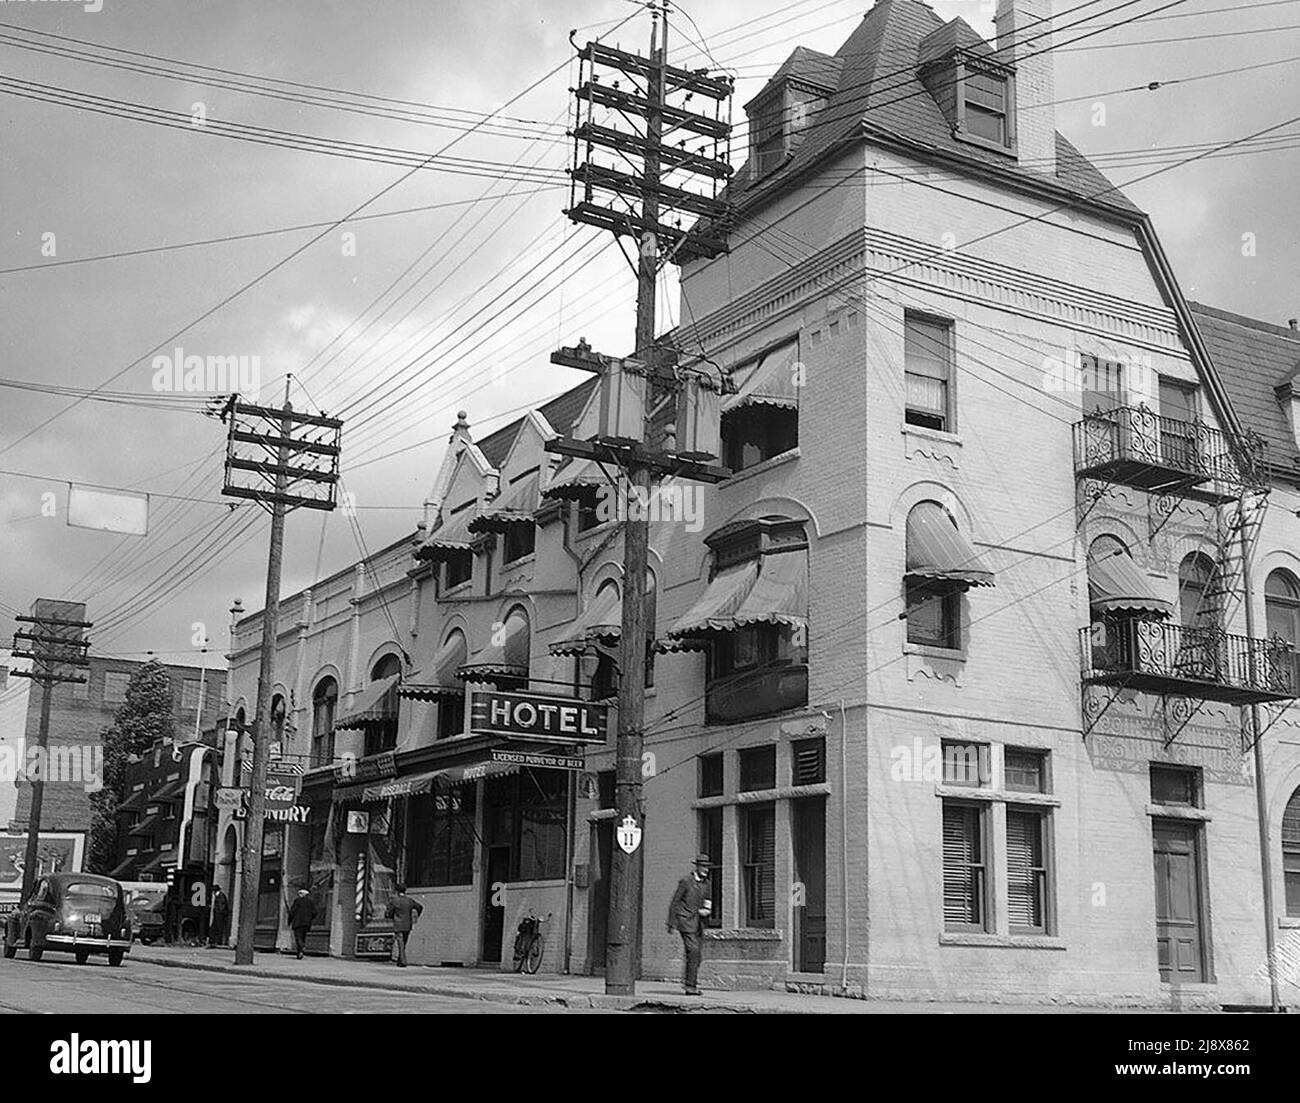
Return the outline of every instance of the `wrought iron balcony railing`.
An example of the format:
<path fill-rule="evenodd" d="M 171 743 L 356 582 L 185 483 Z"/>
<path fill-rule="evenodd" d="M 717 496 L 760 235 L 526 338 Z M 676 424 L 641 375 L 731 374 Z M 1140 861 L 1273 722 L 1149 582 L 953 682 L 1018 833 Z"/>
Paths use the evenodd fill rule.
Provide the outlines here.
<path fill-rule="evenodd" d="M 1216 627 L 1193 627 L 1137 617 L 1107 617 L 1080 631 L 1084 683 L 1112 685 L 1152 692 L 1176 694 L 1239 705 L 1288 700 L 1300 696 L 1296 649 L 1280 638 L 1256 639 L 1230 634 Z"/>
<path fill-rule="evenodd" d="M 1258 486 L 1263 474 L 1263 441 L 1255 435 L 1239 440 L 1198 420 L 1186 421 L 1160 416 L 1142 405 L 1095 411 L 1073 426 L 1075 471 L 1078 477 L 1095 478 L 1154 491 L 1183 490 L 1195 496 L 1223 499 L 1234 498 L 1241 489 Z"/>

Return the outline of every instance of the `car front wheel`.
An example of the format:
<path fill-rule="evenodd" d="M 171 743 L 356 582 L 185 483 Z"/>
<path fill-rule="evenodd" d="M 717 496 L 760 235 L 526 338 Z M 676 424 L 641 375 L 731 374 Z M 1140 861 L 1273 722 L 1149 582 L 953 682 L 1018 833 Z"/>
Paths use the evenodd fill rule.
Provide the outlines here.
<path fill-rule="evenodd" d="M 89 951 L 79 950 L 75 952 L 75 960 L 78 965 L 84 965 L 89 961 L 90 955 Z"/>
<path fill-rule="evenodd" d="M 33 962 L 37 962 L 41 961 L 44 953 L 44 947 L 33 945 L 30 940 L 29 935 L 28 950 L 28 958 Z"/>
<path fill-rule="evenodd" d="M 112 967 L 119 967 L 123 963 L 124 951 L 120 949 L 113 949 L 108 951 L 108 964 Z"/>

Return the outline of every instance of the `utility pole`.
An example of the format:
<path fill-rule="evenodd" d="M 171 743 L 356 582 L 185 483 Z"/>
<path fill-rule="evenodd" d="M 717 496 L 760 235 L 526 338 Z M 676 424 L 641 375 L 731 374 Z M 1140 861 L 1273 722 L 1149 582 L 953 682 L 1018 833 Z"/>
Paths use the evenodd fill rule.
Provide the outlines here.
<path fill-rule="evenodd" d="M 716 483 L 731 473 L 706 461 L 717 459 L 718 407 L 723 381 L 704 372 L 684 370 L 675 353 L 656 343 L 656 279 L 667 260 L 717 256 L 727 251 L 722 229 L 728 205 L 719 199 L 719 189 L 730 175 L 729 152 L 731 80 L 671 67 L 667 63 L 668 2 L 649 4 L 653 21 L 648 58 L 593 42 L 579 49 L 581 76 L 576 94 L 570 219 L 605 229 L 637 241 L 637 308 L 634 356 L 619 360 L 595 354 L 584 342 L 553 352 L 551 361 L 602 375 L 602 424 L 593 440 L 558 439 L 547 444 L 548 451 L 596 460 L 621 471 L 627 494 L 620 486 L 624 563 L 619 659 L 616 801 L 619 844 L 612 851 L 606 968 L 606 993 L 634 994 L 640 958 L 644 816 L 642 784 L 647 633 L 645 601 L 652 485 L 663 474 Z M 710 118 L 669 102 L 672 92 L 711 99 L 717 108 Z M 689 229 L 662 221 L 665 207 L 701 217 L 707 224 Z M 595 108 L 608 108 L 616 119 L 643 121 L 641 129 L 617 129 L 595 118 Z M 686 140 L 666 145 L 666 130 L 680 131 L 711 146 L 707 151 L 687 151 Z M 631 91 L 601 79 L 600 69 L 612 69 L 631 84 Z M 608 150 L 622 157 L 618 167 L 598 164 L 593 157 Z M 631 157 L 640 157 L 641 171 L 633 175 L 623 170 Z M 702 177 L 709 179 L 711 195 L 689 188 Z M 625 197 L 639 198 L 639 210 L 632 213 Z M 672 407 L 673 422 L 656 415 Z"/>
<path fill-rule="evenodd" d="M 261 869 L 270 727 L 269 719 L 278 624 L 285 516 L 288 509 L 300 507 L 328 510 L 335 508 L 339 468 L 341 420 L 321 416 L 295 413 L 289 399 L 290 376 L 286 378 L 284 402 L 279 410 L 239 402 L 236 395 L 232 400 L 223 494 L 256 501 L 272 514 L 259 663 L 258 687 L 253 726 L 252 764 L 247 818 L 245 823 L 235 964 L 252 964 Z M 273 463 L 239 454 L 239 444 L 253 444 L 275 458 Z M 262 479 L 262 485 L 245 486 L 237 480 L 249 472 Z M 243 779 L 237 774 L 233 782 L 239 786 Z"/>
<path fill-rule="evenodd" d="M 13 671 L 14 675 L 31 679 L 41 685 L 42 693 L 37 745 L 37 775 L 30 779 L 32 790 L 21 895 L 25 902 L 34 888 L 39 862 L 39 837 L 42 814 L 45 779 L 50 758 L 48 751 L 52 686 L 63 683 L 85 683 L 87 679 L 84 669 L 90 664 L 86 655 L 89 645 L 84 633 L 93 625 L 84 619 L 86 604 L 38 598 L 33 604 L 31 615 L 15 617 L 17 621 L 32 625 L 31 629 L 14 631 L 14 656 L 33 660 L 31 671 Z"/>

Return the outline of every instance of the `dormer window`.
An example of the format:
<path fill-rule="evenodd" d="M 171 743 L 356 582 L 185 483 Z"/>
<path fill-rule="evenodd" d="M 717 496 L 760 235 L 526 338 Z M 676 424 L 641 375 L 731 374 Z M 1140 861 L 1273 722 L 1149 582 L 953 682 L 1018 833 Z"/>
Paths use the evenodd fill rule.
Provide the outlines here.
<path fill-rule="evenodd" d="M 838 84 L 839 61 L 799 46 L 790 56 L 760 93 L 746 107 L 750 132 L 750 169 L 753 180 L 760 179 L 781 166 L 794 150 L 798 140 L 811 126 Z"/>
<path fill-rule="evenodd" d="M 921 41 L 918 53 L 919 76 L 950 125 L 954 138 L 1013 155 L 1016 151 L 1014 69 L 996 60 L 993 50 L 964 20 L 957 18 L 937 29 Z"/>
<path fill-rule="evenodd" d="M 758 177 L 765 175 L 781 163 L 786 155 L 786 130 L 783 117 L 784 101 L 779 89 L 760 105 L 755 105 L 750 112 L 752 140 L 752 155 Z"/>

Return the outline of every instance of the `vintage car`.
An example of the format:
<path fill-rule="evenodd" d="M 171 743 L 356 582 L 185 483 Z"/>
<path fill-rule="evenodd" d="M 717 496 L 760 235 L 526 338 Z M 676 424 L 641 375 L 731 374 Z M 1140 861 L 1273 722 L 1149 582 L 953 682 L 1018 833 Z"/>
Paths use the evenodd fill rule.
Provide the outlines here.
<path fill-rule="evenodd" d="M 132 929 L 121 884 L 112 878 L 88 873 L 57 873 L 41 877 L 31 895 L 18 909 L 6 917 L 3 947 L 4 958 L 13 958 L 21 945 L 32 961 L 39 961 L 48 949 L 73 953 L 79 964 L 84 964 L 93 953 L 106 955 L 110 966 L 119 966 L 131 946 Z"/>
<path fill-rule="evenodd" d="M 166 900 L 169 887 L 166 882 L 120 882 L 125 895 L 127 912 L 136 939 L 145 945 L 163 941 L 165 934 L 165 922 Z"/>

